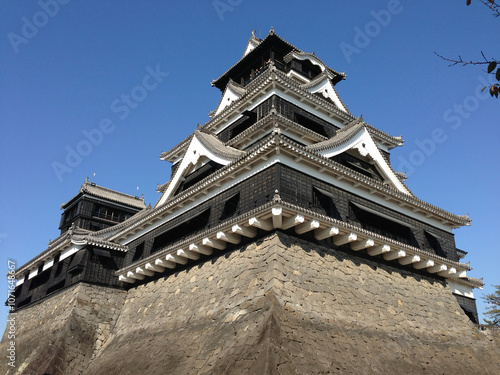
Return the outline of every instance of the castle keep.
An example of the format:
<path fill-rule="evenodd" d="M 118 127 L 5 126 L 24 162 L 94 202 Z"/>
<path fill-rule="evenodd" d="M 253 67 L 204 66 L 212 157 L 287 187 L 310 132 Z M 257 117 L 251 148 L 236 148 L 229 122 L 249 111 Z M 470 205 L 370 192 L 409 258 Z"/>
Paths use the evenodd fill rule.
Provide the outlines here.
<path fill-rule="evenodd" d="M 472 289 L 482 287 L 482 281 L 469 276 L 470 266 L 459 261 L 467 252 L 457 249 L 452 230 L 471 223 L 467 216 L 455 215 L 417 198 L 405 184 L 405 174 L 392 170 L 390 150 L 403 145 L 402 139 L 387 134 L 350 113 L 335 89 L 347 76 L 329 67 L 313 53 L 305 53 L 281 38 L 272 30 L 263 40 L 252 34 L 241 59 L 212 83 L 223 95 L 208 122 L 159 158 L 172 164 L 171 179 L 157 188 L 161 195 L 154 207 L 144 205 L 144 200 L 85 182 L 76 196 L 62 206 L 61 234 L 46 250 L 17 270 L 16 307 L 19 322 L 18 367 L 8 369 L 9 374 L 130 374 L 145 370 L 149 373 L 197 374 L 384 373 L 450 373 L 467 370 L 473 373 L 494 373 L 498 370 L 499 340 L 495 333 L 477 331 L 478 318 Z"/>

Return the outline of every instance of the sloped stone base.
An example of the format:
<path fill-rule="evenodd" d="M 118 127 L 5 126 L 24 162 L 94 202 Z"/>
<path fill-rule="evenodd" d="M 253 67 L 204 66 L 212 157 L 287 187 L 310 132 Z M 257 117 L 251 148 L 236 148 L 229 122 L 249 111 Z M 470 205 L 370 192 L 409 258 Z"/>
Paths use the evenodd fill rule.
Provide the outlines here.
<path fill-rule="evenodd" d="M 108 338 L 116 322 L 127 292 L 110 288 L 80 283 L 49 298 L 40 303 L 21 310 L 15 314 L 11 314 L 11 319 L 15 319 L 15 367 L 8 365 L 9 361 L 3 354 L 0 358 L 0 373 L 11 374 L 77 374 L 89 365 L 94 356 Z M 1 354 L 6 353 L 10 341 L 6 331 L 0 345 Z"/>
<path fill-rule="evenodd" d="M 329 373 L 356 374 L 454 374 L 459 373 L 500 374 L 500 338 L 497 332 L 479 332 L 465 315 L 444 282 L 430 277 L 416 275 L 386 263 L 358 257 L 353 253 L 328 249 L 280 233 L 276 233 L 240 249 L 226 253 L 205 262 L 129 290 L 118 318 L 108 338 L 100 348 L 91 345 L 79 366 L 67 367 L 67 374 L 234 374 L 325 374 Z M 62 350 L 59 363 L 74 363 L 68 360 L 74 341 L 69 344 L 70 332 L 60 330 Z M 83 325 L 82 320 L 74 324 L 68 316 L 63 326 Z M 45 329 L 47 339 L 53 340 L 54 331 Z M 37 341 L 32 345 L 35 351 L 44 345 Z M 23 373 L 43 374 L 44 371 Z M 40 305 L 24 310 L 29 311 Z"/>

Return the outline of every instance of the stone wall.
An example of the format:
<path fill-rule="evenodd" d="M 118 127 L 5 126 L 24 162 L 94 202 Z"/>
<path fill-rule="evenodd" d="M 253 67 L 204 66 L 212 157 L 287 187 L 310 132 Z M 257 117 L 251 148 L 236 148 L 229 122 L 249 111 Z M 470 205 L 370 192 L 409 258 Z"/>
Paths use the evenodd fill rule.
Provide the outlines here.
<path fill-rule="evenodd" d="M 16 355 L 15 368 L 8 365 L 9 361 L 3 354 L 0 358 L 0 369 L 6 369 L 4 374 L 78 374 L 87 367 L 94 356 L 109 336 L 115 324 L 123 304 L 126 292 L 122 290 L 115 289 L 83 283 L 79 283 L 39 303 L 24 309 L 10 316 L 15 319 L 16 337 L 15 341 Z M 7 334 L 4 334 L 0 347 L 2 354 L 7 352 L 8 344 Z"/>
<path fill-rule="evenodd" d="M 84 337 L 84 327 L 88 324 L 101 328 L 95 319 L 99 314 L 81 315 L 76 307 L 79 296 L 88 293 L 66 292 L 63 298 L 54 298 L 27 309 L 25 315 L 34 331 L 31 347 L 38 355 L 20 360 L 19 364 L 31 361 L 24 374 L 134 374 L 146 372 L 150 374 L 324 374 L 328 373 L 357 374 L 468 374 L 500 374 L 500 338 L 497 332 L 481 332 L 469 321 L 443 280 L 423 275 L 416 275 L 385 262 L 359 257 L 354 253 L 325 248 L 281 233 L 277 233 L 235 250 L 217 254 L 210 259 L 130 289 L 126 295 L 119 317 L 116 309 L 107 330 L 103 328 L 100 342 L 95 335 L 79 346 L 75 337 Z M 55 346 L 60 345 L 58 361 L 51 357 L 51 363 L 66 367 L 63 372 L 57 372 L 57 365 L 43 370 L 39 358 L 50 350 L 38 340 L 44 335 Z M 56 303 L 59 311 L 55 320 L 50 315 Z M 123 296 L 115 290 L 116 307 Z"/>
<path fill-rule="evenodd" d="M 270 374 L 371 373 L 456 373 L 493 374 L 499 371 L 500 340 L 478 330 L 472 325 L 443 281 L 423 276 L 416 276 L 385 263 L 378 263 L 346 253 L 322 248 L 282 234 L 278 234 L 185 270 L 129 290 L 123 310 L 111 339 L 84 374 L 133 374 L 145 369 L 151 374 Z"/>

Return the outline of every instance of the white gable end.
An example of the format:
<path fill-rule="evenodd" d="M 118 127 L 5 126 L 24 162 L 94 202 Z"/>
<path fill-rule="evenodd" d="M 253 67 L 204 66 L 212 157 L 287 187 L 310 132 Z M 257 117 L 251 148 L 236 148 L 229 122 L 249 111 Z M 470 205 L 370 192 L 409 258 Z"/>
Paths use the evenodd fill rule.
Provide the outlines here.
<path fill-rule="evenodd" d="M 221 100 L 214 114 L 216 115 L 223 111 L 223 110 L 235 101 L 239 99 L 242 95 L 242 94 L 237 92 L 230 86 L 232 85 L 228 85 L 225 90 Z"/>
<path fill-rule="evenodd" d="M 198 164 L 198 166 L 204 165 L 207 158 L 219 164 L 224 165 L 230 164 L 231 160 L 220 157 L 212 152 L 199 140 L 195 134 L 192 139 L 190 144 L 180 164 L 171 180 L 170 184 L 158 202 L 157 206 L 159 206 L 166 202 L 167 199 L 171 197 L 177 188 L 183 177 L 192 172 Z"/>
<path fill-rule="evenodd" d="M 338 108 L 346 112 L 347 112 L 346 108 L 345 108 L 331 82 L 327 77 L 323 80 L 315 86 L 309 89 L 312 94 L 318 93 L 322 95 L 326 98 L 328 98 L 332 100 Z"/>
<path fill-rule="evenodd" d="M 243 57 L 245 56 L 257 47 L 262 41 L 262 40 L 256 37 L 255 34 L 255 29 L 254 31 L 253 29 L 252 34 L 248 42 L 244 52 Z"/>
<path fill-rule="evenodd" d="M 398 190 L 406 194 L 411 194 L 407 187 L 401 182 L 385 159 L 382 155 L 377 146 L 368 132 L 365 128 L 361 128 L 356 135 L 341 145 L 324 150 L 318 151 L 318 153 L 327 158 L 329 158 L 342 153 L 348 150 L 355 150 L 363 157 L 369 157 L 375 165 L 386 181 L 387 181 Z"/>

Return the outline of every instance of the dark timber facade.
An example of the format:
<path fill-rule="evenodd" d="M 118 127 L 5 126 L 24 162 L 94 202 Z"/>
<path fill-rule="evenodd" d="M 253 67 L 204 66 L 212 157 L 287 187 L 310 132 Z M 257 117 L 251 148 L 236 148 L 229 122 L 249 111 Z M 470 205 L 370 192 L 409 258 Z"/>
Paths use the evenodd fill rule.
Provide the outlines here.
<path fill-rule="evenodd" d="M 162 154 L 161 159 L 172 163 L 171 180 L 158 187 L 161 197 L 154 207 L 145 207 L 142 200 L 93 185 L 86 182 L 77 196 L 62 206 L 61 237 L 50 243 L 47 250 L 18 270 L 17 308 L 23 308 L 77 282 L 85 282 L 126 289 L 152 281 L 180 267 L 188 267 L 195 261 L 206 259 L 220 251 L 227 250 L 277 231 L 318 244 L 411 270 L 416 274 L 447 281 L 450 289 L 471 320 L 478 322 L 472 290 L 483 285 L 481 281 L 467 276 L 468 264 L 459 263 L 465 252 L 457 249 L 452 229 L 471 224 L 468 217 L 455 215 L 418 199 L 404 183 L 404 175 L 393 170 L 390 163 L 390 150 L 403 144 L 402 138 L 390 136 L 349 112 L 334 88 L 346 76 L 328 67 L 316 55 L 303 52 L 279 37 L 272 30 L 264 40 L 251 36 L 243 58 L 211 84 L 222 91 L 222 99 L 208 122 L 171 150 Z"/>
<path fill-rule="evenodd" d="M 114 275 L 117 270 L 124 266 L 124 260 L 126 253 L 126 248 L 117 244 L 110 246 L 94 237 L 94 232 L 117 224 L 124 221 L 145 208 L 143 199 L 125 194 L 102 187 L 86 180 L 77 195 L 68 202 L 61 205 L 63 211 L 60 224 L 61 236 L 49 243 L 49 247 L 39 256 L 49 259 L 43 262 L 31 262 L 24 266 L 30 265 L 29 269 L 22 278 L 18 278 L 18 286 L 15 292 L 17 309 L 37 302 L 62 290 L 81 282 L 117 288 L 123 287 Z"/>

